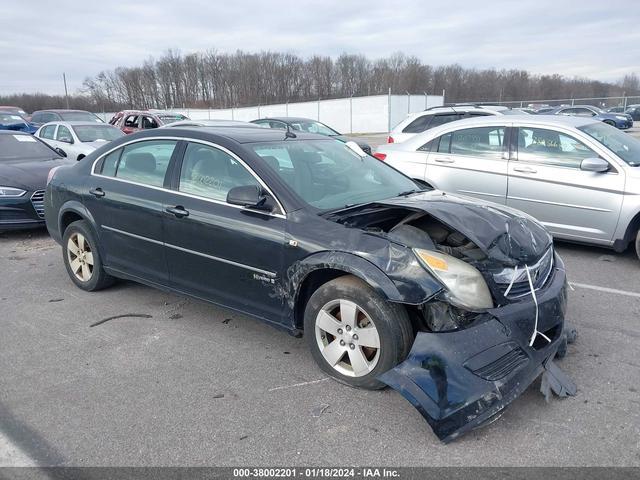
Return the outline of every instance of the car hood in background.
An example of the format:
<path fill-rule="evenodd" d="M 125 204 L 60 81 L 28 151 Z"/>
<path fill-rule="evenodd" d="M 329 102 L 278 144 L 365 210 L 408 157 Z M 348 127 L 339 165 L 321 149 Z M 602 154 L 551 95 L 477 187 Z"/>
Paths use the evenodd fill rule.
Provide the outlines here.
<path fill-rule="evenodd" d="M 23 160 L 10 161 L 4 160 L 0 161 L 0 185 L 9 186 L 31 190 L 39 190 L 45 188 L 48 174 L 52 168 L 63 165 L 70 165 L 76 163 L 69 160 L 60 158 L 53 158 L 49 160 L 45 159 Z"/>

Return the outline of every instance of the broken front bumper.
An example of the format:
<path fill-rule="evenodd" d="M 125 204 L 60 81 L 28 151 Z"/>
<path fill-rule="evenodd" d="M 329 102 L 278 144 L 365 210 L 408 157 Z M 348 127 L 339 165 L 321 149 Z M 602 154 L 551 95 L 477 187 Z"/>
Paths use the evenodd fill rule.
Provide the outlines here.
<path fill-rule="evenodd" d="M 531 298 L 487 311 L 488 319 L 466 329 L 440 333 L 418 332 L 408 358 L 398 366 L 380 376 L 380 380 L 399 392 L 419 410 L 440 440 L 448 442 L 490 420 L 516 398 L 543 372 L 547 371 L 552 383 L 559 369 L 551 362 L 562 340 L 566 302 L 566 278 L 561 260 L 557 258 L 556 268 L 548 284 L 537 293 L 538 305 L 538 331 L 544 334 L 551 342 L 538 335 L 533 346 L 529 345 L 534 326 L 536 305 Z"/>

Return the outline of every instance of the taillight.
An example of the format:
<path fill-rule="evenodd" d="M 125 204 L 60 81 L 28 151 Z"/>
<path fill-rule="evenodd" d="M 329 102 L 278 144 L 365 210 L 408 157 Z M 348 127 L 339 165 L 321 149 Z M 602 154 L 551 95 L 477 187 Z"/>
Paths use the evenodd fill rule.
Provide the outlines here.
<path fill-rule="evenodd" d="M 391 136 L 389 136 L 387 140 L 387 143 L 394 143 L 394 138 Z"/>
<path fill-rule="evenodd" d="M 55 174 L 56 170 L 60 168 L 60 166 L 56 166 L 51 169 L 50 170 L 47 177 L 47 181 L 46 184 L 48 185 L 53 178 Z"/>
<path fill-rule="evenodd" d="M 387 155 L 383 153 L 377 152 L 373 154 L 374 157 L 381 161 L 385 161 Z"/>

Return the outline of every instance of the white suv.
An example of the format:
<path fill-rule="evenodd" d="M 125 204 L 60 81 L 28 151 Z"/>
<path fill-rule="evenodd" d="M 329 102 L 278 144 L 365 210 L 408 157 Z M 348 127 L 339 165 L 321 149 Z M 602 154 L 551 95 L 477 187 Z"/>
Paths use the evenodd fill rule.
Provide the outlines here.
<path fill-rule="evenodd" d="M 387 143 L 399 143 L 411 138 L 415 135 L 429 129 L 454 121 L 469 118 L 493 115 L 516 114 L 523 114 L 523 112 L 514 110 L 504 106 L 490 105 L 461 104 L 461 105 L 444 106 L 432 107 L 424 111 L 409 114 L 407 118 L 394 127 L 388 136 Z"/>

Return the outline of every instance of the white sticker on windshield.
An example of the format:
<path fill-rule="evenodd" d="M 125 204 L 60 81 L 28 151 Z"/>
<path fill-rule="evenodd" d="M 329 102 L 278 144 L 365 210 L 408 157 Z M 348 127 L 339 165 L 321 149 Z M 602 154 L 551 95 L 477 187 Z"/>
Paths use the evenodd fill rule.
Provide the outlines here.
<path fill-rule="evenodd" d="M 13 135 L 13 137 L 17 140 L 21 142 L 36 142 L 36 141 L 32 136 L 28 135 Z"/>

